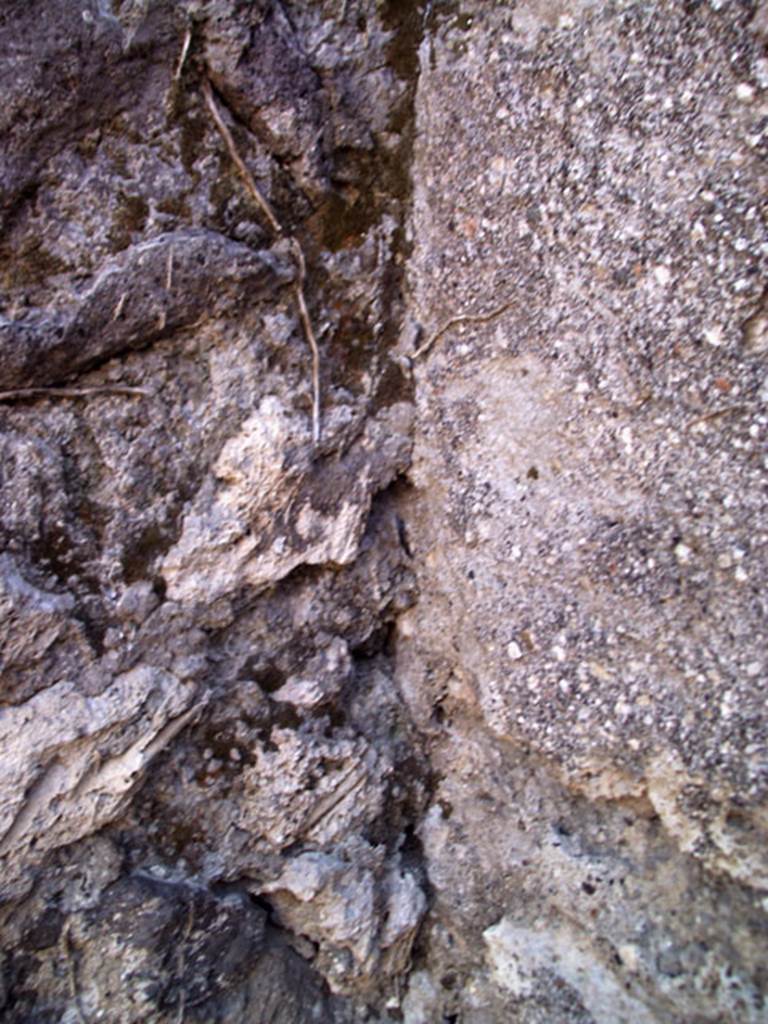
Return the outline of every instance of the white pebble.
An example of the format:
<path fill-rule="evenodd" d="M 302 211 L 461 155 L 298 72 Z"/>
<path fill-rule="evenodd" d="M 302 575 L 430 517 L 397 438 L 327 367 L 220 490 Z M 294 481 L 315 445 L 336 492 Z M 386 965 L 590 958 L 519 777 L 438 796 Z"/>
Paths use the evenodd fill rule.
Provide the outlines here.
<path fill-rule="evenodd" d="M 690 561 L 692 553 L 691 549 L 685 543 L 679 542 L 674 549 L 674 553 L 677 560 L 682 564 L 686 564 Z"/>
<path fill-rule="evenodd" d="M 514 661 L 522 659 L 523 651 L 517 642 L 511 641 L 507 646 L 507 654 L 510 659 Z"/>

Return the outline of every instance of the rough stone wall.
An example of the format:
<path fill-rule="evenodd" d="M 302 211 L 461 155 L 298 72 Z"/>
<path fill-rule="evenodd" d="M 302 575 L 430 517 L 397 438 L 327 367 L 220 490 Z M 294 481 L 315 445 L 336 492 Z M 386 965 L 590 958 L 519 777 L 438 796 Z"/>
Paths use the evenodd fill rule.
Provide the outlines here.
<path fill-rule="evenodd" d="M 405 971 L 427 900 L 421 864 L 411 853 L 413 827 L 426 807 L 428 766 L 392 679 L 391 622 L 415 600 L 415 580 L 400 538 L 393 484 L 410 464 L 413 386 L 389 353 L 400 332 L 419 22 L 400 4 L 276 3 L 82 3 L 23 0 L 3 8 L 2 317 L 0 321 L 2 604 L 0 915 L 3 1019 L 120 1021 L 347 1019 L 343 997 L 382 1002 Z M 303 294 L 321 348 L 321 438 L 313 444 L 311 355 L 294 291 L 300 271 L 289 236 L 297 238 L 307 266 Z M 237 149 L 286 237 L 275 240 L 205 101 L 205 82 Z"/>
<path fill-rule="evenodd" d="M 766 625 L 766 233 L 764 221 L 768 11 L 750 2 L 483 0 L 10 0 L 0 13 L 3 148 L 0 163 L 0 1013 L 8 1022 L 353 1022 L 759 1022 L 767 1019 Z M 313 441 L 312 355 L 298 290 L 320 347 L 320 441 Z M 235 154 L 281 225 L 271 229 Z M 204 97 L 207 88 L 233 142 L 229 147 Z"/>

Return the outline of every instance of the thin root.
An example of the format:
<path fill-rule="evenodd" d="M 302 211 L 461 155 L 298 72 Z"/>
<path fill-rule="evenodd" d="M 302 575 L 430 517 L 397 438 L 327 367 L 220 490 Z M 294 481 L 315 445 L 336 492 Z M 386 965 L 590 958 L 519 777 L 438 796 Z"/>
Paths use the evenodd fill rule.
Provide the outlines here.
<path fill-rule="evenodd" d="M 107 394 L 151 397 L 153 393 L 144 388 L 124 385 L 102 385 L 90 387 L 77 388 L 57 387 L 38 387 L 14 389 L 0 392 L 0 403 L 17 401 L 32 400 L 41 398 L 80 399 Z"/>
<path fill-rule="evenodd" d="M 495 319 L 516 305 L 514 301 L 509 301 L 486 314 L 464 314 L 453 317 L 449 320 L 422 345 L 413 353 L 411 358 L 415 360 L 428 353 L 437 341 L 441 338 L 453 327 L 463 324 L 487 323 Z"/>
<path fill-rule="evenodd" d="M 316 336 L 308 310 L 304 289 L 306 273 L 306 263 L 301 245 L 295 237 L 290 237 L 290 243 L 297 270 L 297 279 L 294 286 L 294 294 L 302 327 L 312 356 L 312 439 L 315 446 L 320 442 L 321 432 L 320 355 Z M 231 159 L 237 168 L 250 194 L 257 203 L 275 238 L 287 237 L 272 208 L 259 189 L 252 174 L 238 151 L 233 138 L 219 111 L 210 80 L 206 77 L 202 82 L 203 93 L 207 106 L 224 141 Z"/>

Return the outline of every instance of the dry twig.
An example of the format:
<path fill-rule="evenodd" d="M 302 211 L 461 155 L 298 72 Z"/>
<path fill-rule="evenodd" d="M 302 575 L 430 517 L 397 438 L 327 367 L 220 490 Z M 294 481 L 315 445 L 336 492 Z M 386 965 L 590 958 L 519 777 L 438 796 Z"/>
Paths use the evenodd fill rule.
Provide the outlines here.
<path fill-rule="evenodd" d="M 688 429 L 692 429 L 701 424 L 715 420 L 728 415 L 743 411 L 745 407 L 743 404 L 739 404 L 730 406 L 699 416 L 688 423 Z"/>
<path fill-rule="evenodd" d="M 165 286 L 167 291 L 171 291 L 173 284 L 173 247 L 172 244 L 169 248 L 166 267 L 166 277 Z"/>
<path fill-rule="evenodd" d="M 107 394 L 151 397 L 153 393 L 144 388 L 124 385 L 99 385 L 90 387 L 75 388 L 63 387 L 37 387 L 13 389 L 0 392 L 0 403 L 27 400 L 34 400 L 40 398 L 81 399 L 97 395 Z"/>
<path fill-rule="evenodd" d="M 121 315 L 123 311 L 128 292 L 123 292 L 119 299 L 114 311 L 112 318 L 113 322 L 117 320 Z"/>
<path fill-rule="evenodd" d="M 320 356 L 317 340 L 308 311 L 304 288 L 306 273 L 306 263 L 301 245 L 295 237 L 290 237 L 291 249 L 296 263 L 297 277 L 294 287 L 295 298 L 303 330 L 312 355 L 312 384 L 313 398 L 312 421 L 312 438 L 315 445 L 319 442 L 321 433 L 320 418 L 321 397 L 320 392 Z M 275 237 L 280 238 L 287 237 L 272 208 L 257 186 L 254 178 L 238 151 L 232 135 L 222 117 L 215 99 L 210 79 L 204 78 L 202 86 L 204 98 L 213 119 L 224 141 L 231 159 L 237 168 L 249 193 L 256 202 Z"/>
<path fill-rule="evenodd" d="M 292 243 L 295 258 L 297 263 L 298 276 L 295 288 L 295 295 L 304 331 L 312 353 L 313 420 L 313 443 L 318 444 L 320 437 L 320 360 L 319 349 L 307 308 L 304 294 L 305 262 L 303 252 L 298 242 L 293 238 Z"/>
<path fill-rule="evenodd" d="M 202 86 L 204 98 L 218 130 L 225 142 L 231 159 L 236 166 L 249 192 L 261 210 L 273 233 L 280 238 L 283 234 L 282 228 L 271 207 L 258 188 L 252 175 L 239 153 L 228 127 L 222 118 L 213 94 L 213 90 L 209 79 L 204 78 Z"/>
<path fill-rule="evenodd" d="M 412 354 L 412 359 L 417 359 L 429 352 L 436 342 L 452 328 L 462 324 L 487 323 L 495 319 L 513 307 L 515 301 L 509 301 L 485 314 L 463 314 L 451 318 L 422 345 Z"/>
<path fill-rule="evenodd" d="M 183 69 L 189 50 L 192 38 L 192 28 L 188 27 L 185 33 L 181 52 L 174 75 L 174 81 L 178 82 L 181 76 Z"/>

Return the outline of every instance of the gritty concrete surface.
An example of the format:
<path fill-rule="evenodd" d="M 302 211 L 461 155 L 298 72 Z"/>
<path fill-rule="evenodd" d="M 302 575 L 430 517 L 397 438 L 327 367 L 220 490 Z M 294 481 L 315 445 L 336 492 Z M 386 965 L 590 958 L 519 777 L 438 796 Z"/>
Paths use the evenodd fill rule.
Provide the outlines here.
<path fill-rule="evenodd" d="M 410 273 L 412 329 L 402 348 L 423 350 L 415 362 L 417 426 L 406 519 L 421 599 L 399 622 L 398 681 L 418 722 L 434 736 L 433 764 L 441 776 L 437 801 L 420 830 L 437 899 L 431 949 L 454 986 L 432 1000 L 469 1020 L 763 1020 L 765 980 L 755 952 L 763 943 L 768 866 L 766 855 L 766 455 L 765 268 L 768 246 L 763 210 L 767 66 L 754 10 L 732 4 L 456 4 L 421 44 Z M 558 1006 L 557 984 L 573 995 L 574 1007 Z M 477 937 L 458 955 L 454 946 L 463 930 Z"/>

